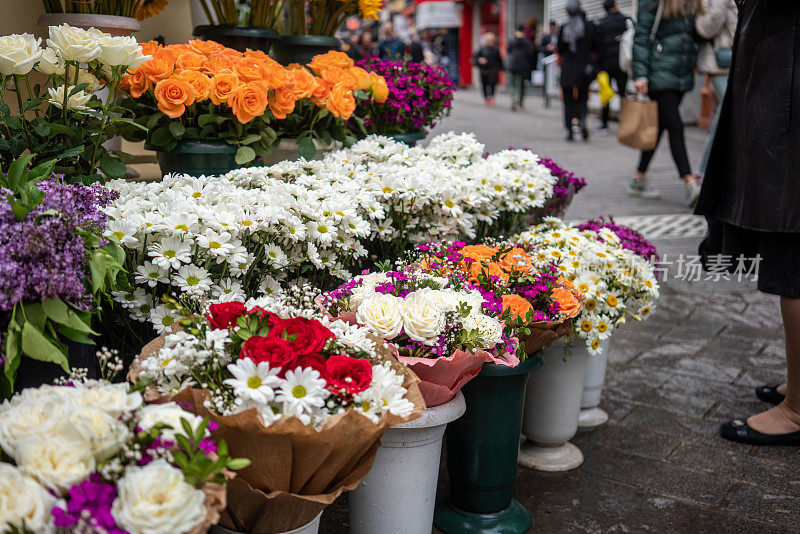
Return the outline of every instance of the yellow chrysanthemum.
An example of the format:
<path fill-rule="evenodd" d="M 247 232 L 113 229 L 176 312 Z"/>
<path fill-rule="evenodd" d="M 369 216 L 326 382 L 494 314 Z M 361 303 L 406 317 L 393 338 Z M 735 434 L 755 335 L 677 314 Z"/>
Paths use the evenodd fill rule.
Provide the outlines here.
<path fill-rule="evenodd" d="M 364 19 L 375 20 L 379 19 L 378 15 L 382 10 L 383 4 L 383 0 L 359 0 L 358 5 Z"/>
<path fill-rule="evenodd" d="M 169 4 L 169 0 L 143 0 L 141 4 L 138 8 L 135 14 L 135 18 L 140 21 L 158 14 Z"/>

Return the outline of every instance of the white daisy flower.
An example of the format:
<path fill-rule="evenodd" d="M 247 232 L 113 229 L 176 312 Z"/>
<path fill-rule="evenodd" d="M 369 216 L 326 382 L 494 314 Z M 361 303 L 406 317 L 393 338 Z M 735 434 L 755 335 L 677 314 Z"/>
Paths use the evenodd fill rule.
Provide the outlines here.
<path fill-rule="evenodd" d="M 272 401 L 275 397 L 275 389 L 282 383 L 278 376 L 280 369 L 270 369 L 268 362 L 261 362 L 257 364 L 248 358 L 240 358 L 234 363 L 226 365 L 233 377 L 223 381 L 224 384 L 232 388 L 235 395 L 243 401 L 251 401 L 262 407 Z"/>

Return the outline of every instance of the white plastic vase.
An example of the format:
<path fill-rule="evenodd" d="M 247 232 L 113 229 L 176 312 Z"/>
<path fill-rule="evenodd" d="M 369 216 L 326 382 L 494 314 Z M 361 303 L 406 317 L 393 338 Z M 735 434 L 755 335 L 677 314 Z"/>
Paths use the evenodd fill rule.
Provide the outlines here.
<path fill-rule="evenodd" d="M 601 346 L 602 350 L 601 354 L 590 356 L 587 367 L 586 379 L 581 400 L 581 410 L 579 416 L 579 427 L 584 428 L 594 428 L 607 422 L 609 417 L 607 413 L 599 407 L 600 402 L 605 379 L 611 339 L 610 337 L 601 342 Z"/>
<path fill-rule="evenodd" d="M 321 514 L 320 512 L 311 522 L 291 530 L 277 534 L 318 534 L 322 512 Z M 214 525 L 209 530 L 209 534 L 244 534 L 218 525 Z"/>
<path fill-rule="evenodd" d="M 570 352 L 566 355 L 564 342 L 558 341 L 543 349 L 543 366 L 531 372 L 527 382 L 522 431 L 524 438 L 520 446 L 519 463 L 524 466 L 543 471 L 563 471 L 575 468 L 583 462 L 583 453 L 568 441 L 576 434 L 589 354 L 582 340 L 573 340 Z"/>
<path fill-rule="evenodd" d="M 453 400 L 442 405 L 425 410 L 420 418 L 391 428 L 383 436 L 371 470 L 349 497 L 350 534 L 382 534 L 393 532 L 408 534 L 431 534 L 443 436 L 447 424 L 464 414 L 466 405 L 463 394 L 459 392 Z"/>

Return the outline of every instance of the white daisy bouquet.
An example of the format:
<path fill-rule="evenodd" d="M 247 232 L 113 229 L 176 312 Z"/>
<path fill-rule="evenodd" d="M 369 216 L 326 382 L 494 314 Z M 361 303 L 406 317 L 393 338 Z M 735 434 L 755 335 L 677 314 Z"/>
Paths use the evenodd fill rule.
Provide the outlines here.
<path fill-rule="evenodd" d="M 322 285 L 330 276 L 349 277 L 346 267 L 366 252 L 359 242 L 369 235 L 369 224 L 356 214 L 352 197 L 328 188 L 308 189 L 300 185 L 275 180 L 255 186 L 245 180 L 169 175 L 159 182 L 139 183 L 116 181 L 108 184 L 121 195 L 106 211 L 111 217 L 105 233 L 117 237 L 126 250 L 126 264 L 135 290 L 113 294 L 115 298 L 133 319 L 152 324 L 159 334 L 168 332 L 179 316 L 176 309 L 160 302 L 163 295 L 174 295 L 185 303 L 192 302 L 199 308 L 218 300 L 241 300 L 274 292 L 278 286 L 277 280 L 303 275 Z"/>
<path fill-rule="evenodd" d="M 225 469 L 245 468 L 249 461 L 231 459 L 223 442 L 216 443 L 208 437 L 212 424 L 172 403 L 146 405 L 139 391 L 130 391 L 128 385 L 92 380 L 74 380 L 62 385 L 48 385 L 28 389 L 0 405 L 0 445 L 10 462 L 0 464 L 0 531 L 26 533 L 104 532 L 141 534 L 158 532 L 201 533 L 216 523 L 225 504 Z"/>
<path fill-rule="evenodd" d="M 219 424 L 214 434 L 228 441 L 232 453 L 250 458 L 253 462 L 229 488 L 228 508 L 221 524 L 244 532 L 271 532 L 289 530 L 310 521 L 343 491 L 353 489 L 370 468 L 380 436 L 390 426 L 417 417 L 423 408 L 415 377 L 394 359 L 390 349 L 380 340 L 370 338 L 366 329 L 312 315 L 313 301 L 298 288 L 283 299 L 263 298 L 246 302 L 234 301 L 211 305 L 206 316 L 181 319 L 182 330 L 159 338 L 163 346 L 145 347 L 139 361 L 138 377 L 151 380 L 161 400 L 184 402 L 194 406 L 193 410 Z"/>
<path fill-rule="evenodd" d="M 572 281 L 576 289 L 583 294 L 585 301 L 583 309 L 574 322 L 574 333 L 586 342 L 590 355 L 602 352 L 600 342 L 608 338 L 617 327 L 625 323 L 629 316 L 637 320 L 643 320 L 653 312 L 655 300 L 659 297 L 659 288 L 652 264 L 639 255 L 623 247 L 618 236 L 611 229 L 601 228 L 594 232 L 590 230 L 580 230 L 555 217 L 547 217 L 542 224 L 533 227 L 519 236 L 519 241 L 528 245 L 536 268 L 555 263 L 564 277 Z"/>
<path fill-rule="evenodd" d="M 502 322 L 487 310 L 489 304 L 477 289 L 456 278 L 438 276 L 413 267 L 404 267 L 398 270 L 364 274 L 330 292 L 322 294 L 317 302 L 330 313 L 350 322 L 368 328 L 378 336 L 398 347 L 401 361 L 412 369 L 421 379 L 420 387 L 427 406 L 435 406 L 450 401 L 462 386 L 479 372 L 484 361 L 513 366 L 520 362 L 515 355 L 518 342 L 505 334 Z"/>

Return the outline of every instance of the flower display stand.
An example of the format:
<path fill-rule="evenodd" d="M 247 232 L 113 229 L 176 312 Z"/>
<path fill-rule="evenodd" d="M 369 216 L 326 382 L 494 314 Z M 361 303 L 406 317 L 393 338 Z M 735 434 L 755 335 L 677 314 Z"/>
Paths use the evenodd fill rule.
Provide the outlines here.
<path fill-rule="evenodd" d="M 466 404 L 463 394 L 459 392 L 450 402 L 425 410 L 420 418 L 391 428 L 384 434 L 373 465 L 369 473 L 349 496 L 350 532 L 354 534 L 374 534 L 386 532 L 402 532 L 406 534 L 429 534 L 432 527 L 442 445 L 446 425 L 464 415 Z"/>
<path fill-rule="evenodd" d="M 525 398 L 525 410 L 522 427 L 523 440 L 520 447 L 519 462 L 522 466 L 545 471 L 565 471 L 579 466 L 583 461 L 583 453 L 568 441 L 577 433 L 582 391 L 586 378 L 587 363 L 590 357 L 583 342 L 574 343 L 571 352 L 565 356 L 563 342 L 556 342 L 543 349 L 543 367 L 529 376 Z"/>
<path fill-rule="evenodd" d="M 541 358 L 535 354 L 515 367 L 486 363 L 479 374 L 462 389 L 468 408 L 463 416 L 449 425 L 446 431 L 447 466 L 450 482 L 450 495 L 437 504 L 434 517 L 435 526 L 446 534 L 463 534 L 501 532 L 510 534 L 527 532 L 532 524 L 529 513 L 512 497 L 517 468 L 519 437 L 522 419 L 525 386 L 529 373 L 541 365 Z"/>
<path fill-rule="evenodd" d="M 318 534 L 320 523 L 322 512 L 310 522 L 297 528 L 277 534 Z M 214 525 L 209 530 L 209 534 L 245 534 L 218 525 Z"/>
<path fill-rule="evenodd" d="M 579 416 L 579 428 L 594 428 L 607 422 L 609 418 L 608 413 L 599 407 L 605 379 L 611 337 L 610 337 L 601 342 L 602 354 L 591 356 L 588 361 L 586 379 L 581 400 L 581 410 Z"/>

